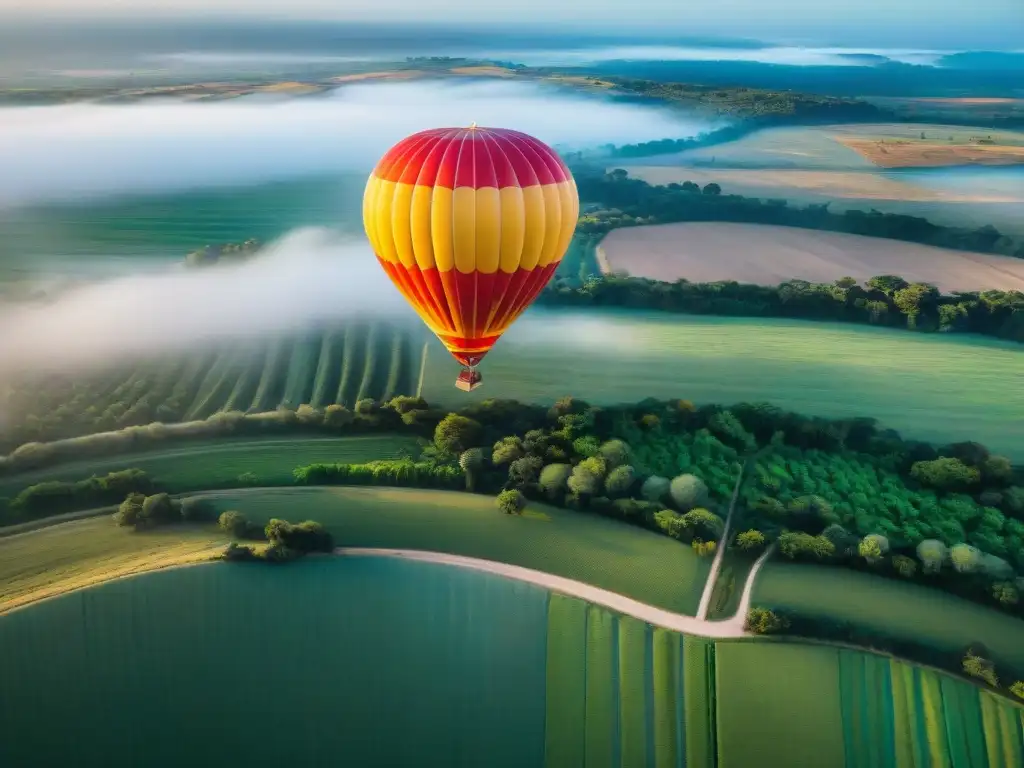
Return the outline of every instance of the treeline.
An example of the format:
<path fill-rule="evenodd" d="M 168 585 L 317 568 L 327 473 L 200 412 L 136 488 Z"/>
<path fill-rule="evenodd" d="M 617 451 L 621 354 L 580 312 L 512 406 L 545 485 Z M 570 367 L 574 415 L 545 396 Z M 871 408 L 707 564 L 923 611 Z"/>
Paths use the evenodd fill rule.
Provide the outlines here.
<path fill-rule="evenodd" d="M 34 518 L 116 504 L 129 493 L 148 494 L 155 488 L 154 483 L 147 473 L 138 469 L 127 469 L 102 476 L 93 476 L 85 480 L 73 482 L 59 481 L 46 481 L 25 488 L 6 505 L 11 513 L 22 518 Z M 0 521 L 4 512 L 2 500 L 0 500 Z"/>
<path fill-rule="evenodd" d="M 941 247 L 1024 258 L 1024 242 L 1003 234 L 989 224 L 973 230 L 940 225 L 920 217 L 871 211 L 849 210 L 842 213 L 830 212 L 828 203 L 791 207 L 785 200 L 752 198 L 734 194 L 724 195 L 717 184 L 706 185 L 703 189 L 693 182 L 655 186 L 639 179 L 630 178 L 625 170 L 619 169 L 604 174 L 586 166 L 573 169 L 581 200 L 605 205 L 606 209 L 581 216 L 577 229 L 580 234 L 602 235 L 618 227 L 693 221 L 721 221 L 772 224 L 893 239 Z"/>
<path fill-rule="evenodd" d="M 706 315 L 746 317 L 773 317 L 809 320 L 850 322 L 925 332 L 952 332 L 975 333 L 1024 343 L 1024 293 L 1013 291 L 960 292 L 945 295 L 931 285 L 908 282 L 899 276 L 889 275 L 876 276 L 861 284 L 847 276 L 831 283 L 816 283 L 800 280 L 789 280 L 772 287 L 728 281 L 709 283 L 692 283 L 683 279 L 673 282 L 612 274 L 592 277 L 579 286 L 568 280 L 557 279 L 548 285 L 537 300 L 541 304 L 579 307 L 620 307 Z"/>
<path fill-rule="evenodd" d="M 1024 563 L 1024 471 L 975 442 L 939 446 L 907 440 L 867 419 L 812 419 L 765 404 L 694 407 L 690 402 L 648 400 L 632 406 L 597 408 L 567 397 L 548 410 L 506 401 L 486 401 L 440 419 L 419 461 L 377 462 L 367 465 L 315 465 L 295 470 L 296 483 L 380 483 L 452 488 L 461 479 L 467 489 L 484 493 L 519 492 L 523 504 L 533 499 L 615 517 L 680 539 L 706 555 L 723 534 L 725 509 L 735 491 L 737 528 L 728 544 L 754 556 L 773 543 L 782 557 L 797 561 L 840 566 L 923 583 L 1021 616 Z M 514 513 L 523 507 L 517 496 L 505 496 L 499 507 Z"/>
<path fill-rule="evenodd" d="M 226 511 L 217 516 L 215 506 L 201 498 L 172 499 L 166 492 L 147 496 L 142 493 L 128 493 L 113 516 L 114 523 L 119 527 L 130 528 L 137 532 L 180 523 L 202 523 L 216 520 L 221 531 L 236 539 L 266 542 L 266 546 L 258 548 L 232 541 L 221 555 L 221 559 L 234 562 L 257 561 L 276 563 L 288 562 L 314 552 L 331 553 L 334 549 L 334 536 L 321 524 L 312 520 L 294 524 L 286 520 L 275 518 L 262 527 L 249 520 L 243 513 L 235 510 Z"/>

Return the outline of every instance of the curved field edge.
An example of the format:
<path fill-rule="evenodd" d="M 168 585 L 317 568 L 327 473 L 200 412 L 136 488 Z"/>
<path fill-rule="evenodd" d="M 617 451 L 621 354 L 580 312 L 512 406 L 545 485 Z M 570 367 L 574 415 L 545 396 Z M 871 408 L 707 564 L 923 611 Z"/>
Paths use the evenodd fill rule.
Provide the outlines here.
<path fill-rule="evenodd" d="M 867 768 L 888 765 L 1016 765 L 1021 761 L 1023 708 L 965 681 L 877 654 L 763 639 L 717 641 L 677 633 L 587 602 L 492 574 L 473 580 L 459 575 L 465 568 L 435 567 L 378 557 L 323 558 L 279 569 L 225 564 L 135 579 L 51 603 L 41 612 L 22 611 L 0 624 L 18 655 L 3 660 L 16 687 L 37 685 L 43 668 L 68 680 L 82 663 L 89 682 L 61 697 L 44 697 L 39 705 L 74 710 L 89 698 L 145 696 L 142 669 L 151 664 L 173 675 L 183 652 L 192 662 L 183 673 L 190 678 L 216 658 L 222 682 L 215 707 L 224 716 L 233 709 L 267 705 L 271 700 L 252 701 L 253 689 L 226 682 L 261 658 L 278 658 L 274 699 L 296 689 L 308 694 L 309 676 L 324 677 L 323 664 L 302 663 L 326 643 L 335 650 L 329 657 L 350 667 L 368 666 L 347 696 L 356 696 L 361 707 L 395 707 L 395 672 L 377 668 L 383 658 L 400 667 L 407 708 L 437 706 L 435 697 L 422 697 L 424 670 L 441 664 L 449 672 L 446 702 L 460 710 L 463 695 L 484 710 L 515 701 L 504 713 L 507 727 L 528 738 L 531 760 L 519 753 L 519 763 L 559 768 L 571 764 L 741 767 L 756 764 Z M 223 648 L 196 639 L 245 635 L 266 605 L 281 602 L 280 617 L 250 642 L 224 659 Z M 436 732 L 455 739 L 466 721 L 450 717 L 433 728 L 419 724 L 404 740 L 413 749 L 437 748 Z M 491 669 L 501 679 L 478 691 L 483 674 L 450 674 L 452 661 Z M 98 750 L 110 724 L 84 729 L 82 748 Z M 494 724 L 488 717 L 486 739 L 476 738 L 477 748 L 493 748 Z M 29 726 L 29 740 L 45 738 L 46 728 Z M 351 683 L 351 675 L 330 675 L 334 687 Z M 221 698 L 232 691 L 246 696 L 248 704 Z M 183 718 L 183 726 L 208 724 L 204 717 Z M 18 633 L 31 633 L 36 643 L 14 642 Z M 182 698 L 156 696 L 156 708 Z M 139 631 L 149 630 L 152 642 L 139 645 Z M 57 622 L 69 627 L 64 634 L 46 630 Z M 38 707 L 20 707 L 27 717 L 38 716 Z M 198 686 L 187 698 L 212 695 Z M 349 590 L 350 599 L 338 601 L 336 589 Z M 750 696 L 752 678 L 760 681 L 757 696 Z M 524 729 L 523 717 L 543 719 Z M 183 590 L 197 599 L 181 604 Z M 323 610 L 340 602 L 346 611 Z M 120 672 L 92 665 L 115 664 Z M 21 736 L 3 745 L 14 750 Z M 108 689 L 112 672 L 118 690 Z"/>

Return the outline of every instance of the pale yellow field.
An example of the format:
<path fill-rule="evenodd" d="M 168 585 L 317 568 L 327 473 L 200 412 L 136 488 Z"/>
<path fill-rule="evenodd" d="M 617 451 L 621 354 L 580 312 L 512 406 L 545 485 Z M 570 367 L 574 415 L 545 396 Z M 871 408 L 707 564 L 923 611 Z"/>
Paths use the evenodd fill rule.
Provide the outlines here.
<path fill-rule="evenodd" d="M 104 517 L 66 523 L 41 530 L 0 539 L 0 613 L 61 593 L 136 573 L 210 559 L 222 550 L 228 540 L 213 526 L 200 527 L 178 526 L 150 532 L 140 533 L 116 527 L 108 515 Z"/>
<path fill-rule="evenodd" d="M 601 244 L 603 268 L 671 282 L 682 277 L 694 283 L 728 280 L 773 286 L 789 278 L 828 283 L 846 275 L 862 281 L 880 274 L 897 274 L 910 281 L 930 283 L 945 291 L 995 289 L 1024 291 L 1024 260 L 951 250 L 887 239 L 778 226 L 732 223 L 697 222 L 616 229 L 607 235 Z"/>
<path fill-rule="evenodd" d="M 767 168 L 753 169 L 720 167 L 710 168 L 697 168 L 682 166 L 630 166 L 622 166 L 631 177 L 641 179 L 653 185 L 664 185 L 689 181 L 702 185 L 712 182 L 720 184 L 724 192 L 766 197 L 793 198 L 806 196 L 853 199 L 917 202 L 1024 204 L 1024 188 L 1019 193 L 956 191 L 938 189 L 900 181 L 868 171 L 812 170 L 801 170 L 790 168 Z"/>

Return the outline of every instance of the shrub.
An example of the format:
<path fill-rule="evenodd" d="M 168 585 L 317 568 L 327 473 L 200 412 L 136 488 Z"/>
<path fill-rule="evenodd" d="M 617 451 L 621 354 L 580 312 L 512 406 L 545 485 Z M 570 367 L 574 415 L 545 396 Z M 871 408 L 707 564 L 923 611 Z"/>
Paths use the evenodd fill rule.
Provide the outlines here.
<path fill-rule="evenodd" d="M 917 563 L 912 558 L 902 555 L 895 555 L 892 559 L 892 565 L 895 572 L 904 578 L 911 579 L 917 574 Z"/>
<path fill-rule="evenodd" d="M 695 508 L 682 515 L 682 524 L 691 537 L 703 540 L 716 540 L 720 538 L 724 530 L 724 519 L 704 508 Z"/>
<path fill-rule="evenodd" d="M 1010 690 L 1013 695 L 1021 699 L 1024 699 L 1024 681 L 1017 681 L 1010 686 Z"/>
<path fill-rule="evenodd" d="M 376 413 L 379 408 L 378 403 L 374 400 L 370 398 L 365 398 L 357 401 L 354 408 L 355 414 L 366 416 Z"/>
<path fill-rule="evenodd" d="M 427 401 L 421 397 L 400 395 L 393 398 L 384 406 L 399 413 L 403 414 L 419 410 L 425 410 L 429 407 Z"/>
<path fill-rule="evenodd" d="M 1002 605 L 1007 607 L 1017 605 L 1019 601 L 1019 592 L 1015 584 L 1011 582 L 1001 582 L 993 585 L 992 592 L 994 599 Z"/>
<path fill-rule="evenodd" d="M 683 516 L 672 510 L 662 510 L 655 513 L 654 518 L 654 522 L 657 528 L 666 534 L 673 538 L 680 539 L 685 529 L 683 521 Z"/>
<path fill-rule="evenodd" d="M 962 664 L 962 668 L 965 673 L 975 678 L 983 681 L 994 688 L 998 687 L 998 679 L 993 661 L 976 654 L 973 650 L 969 650 L 964 657 Z"/>
<path fill-rule="evenodd" d="M 765 548 L 766 540 L 764 534 L 758 530 L 750 529 L 737 535 L 735 542 L 738 549 L 744 552 L 751 553 L 756 553 L 761 551 Z"/>
<path fill-rule="evenodd" d="M 146 498 L 142 493 L 131 493 L 124 500 L 113 517 L 116 525 L 122 527 L 135 527 L 139 521 L 143 505 Z"/>
<path fill-rule="evenodd" d="M 835 552 L 835 546 L 825 536 L 815 536 L 802 532 L 785 532 L 779 538 L 778 543 L 780 552 L 789 559 L 799 559 L 822 560 L 832 556 Z"/>
<path fill-rule="evenodd" d="M 249 522 L 245 515 L 238 511 L 231 510 L 223 512 L 218 519 L 218 525 L 221 530 L 237 538 L 243 538 L 247 535 L 249 528 Z"/>
<path fill-rule="evenodd" d="M 308 426 L 318 426 L 324 423 L 325 417 L 325 412 L 308 404 L 300 404 L 295 412 L 298 423 Z"/>
<path fill-rule="evenodd" d="M 320 523 L 313 521 L 307 521 L 297 524 L 292 524 L 285 520 L 275 518 L 269 521 L 264 530 L 265 537 L 270 543 L 271 547 L 283 547 L 296 553 L 323 552 L 331 552 L 334 548 L 333 536 Z"/>
<path fill-rule="evenodd" d="M 705 557 L 712 556 L 715 552 L 717 548 L 717 543 L 714 541 L 708 541 L 706 542 L 699 539 L 695 539 L 691 542 L 691 546 L 695 553 L 700 557 Z"/>
<path fill-rule="evenodd" d="M 704 482 L 693 474 L 684 474 L 678 476 L 671 481 L 670 488 L 670 495 L 677 508 L 685 512 L 703 504 L 707 498 L 708 490 Z"/>
<path fill-rule="evenodd" d="M 327 406 L 324 413 L 323 424 L 327 427 L 334 429 L 342 428 L 351 424 L 354 419 L 354 414 L 342 405 L 338 404 L 332 404 Z"/>
<path fill-rule="evenodd" d="M 526 506 L 526 499 L 520 491 L 515 489 L 511 489 L 503 491 L 497 496 L 496 503 L 499 509 L 506 514 L 511 515 L 520 515 Z"/>
<path fill-rule="evenodd" d="M 154 526 L 181 518 L 178 510 L 168 494 L 162 493 L 146 497 L 138 516 L 138 524 L 149 526 Z"/>
<path fill-rule="evenodd" d="M 870 534 L 862 539 L 858 546 L 858 554 L 870 564 L 874 565 L 880 562 L 889 550 L 889 544 L 886 537 L 876 534 Z"/>
<path fill-rule="evenodd" d="M 236 542 L 230 542 L 221 555 L 222 559 L 227 561 L 234 562 L 252 561 L 257 559 L 253 548 L 249 546 L 240 545 Z"/>
<path fill-rule="evenodd" d="M 418 487 L 448 489 L 458 489 L 466 485 L 462 469 L 444 465 L 437 465 L 426 462 L 414 462 L 408 459 L 374 461 L 361 464 L 314 464 L 296 468 L 293 473 L 296 484 L 325 485 L 380 485 L 404 487 Z"/>
<path fill-rule="evenodd" d="M 976 548 L 967 544 L 961 543 L 952 547 L 950 551 L 950 560 L 954 568 L 957 572 L 966 574 L 976 572 L 982 563 L 981 552 Z"/>
<path fill-rule="evenodd" d="M 790 622 L 786 617 L 766 608 L 751 608 L 747 613 L 744 624 L 745 631 L 760 635 L 780 634 L 790 627 Z"/>

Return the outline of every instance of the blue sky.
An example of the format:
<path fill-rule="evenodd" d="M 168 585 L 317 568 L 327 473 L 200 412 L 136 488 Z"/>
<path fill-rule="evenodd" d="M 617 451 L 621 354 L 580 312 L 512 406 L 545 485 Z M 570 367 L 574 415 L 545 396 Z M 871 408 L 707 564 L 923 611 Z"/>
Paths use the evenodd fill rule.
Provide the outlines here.
<path fill-rule="evenodd" d="M 554 23 L 582 28 L 618 26 L 646 26 L 683 33 L 751 37 L 807 44 L 846 44 L 862 46 L 923 45 L 958 47 L 1024 48 L 1024 0 L 775 0 L 715 0 L 701 3 L 690 0 L 518 0 L 508 3 L 481 0 L 247 0 L 0 0 L 0 14 L 12 13 L 53 16 L 71 13 L 76 16 L 113 14 L 137 17 L 155 14 L 242 15 L 250 18 L 273 17 L 377 21 L 492 22 Z"/>

